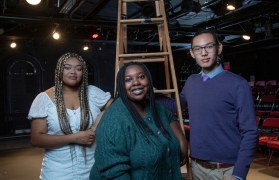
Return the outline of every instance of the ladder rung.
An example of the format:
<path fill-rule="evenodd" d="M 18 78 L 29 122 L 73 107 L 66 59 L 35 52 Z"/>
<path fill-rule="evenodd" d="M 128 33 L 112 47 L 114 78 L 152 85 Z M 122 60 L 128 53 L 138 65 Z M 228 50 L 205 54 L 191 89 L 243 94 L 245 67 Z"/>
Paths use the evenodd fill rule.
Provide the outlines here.
<path fill-rule="evenodd" d="M 158 1 L 160 0 L 122 0 L 122 2 L 149 2 Z"/>
<path fill-rule="evenodd" d="M 162 56 L 167 56 L 171 53 L 165 52 L 160 52 L 158 53 L 142 53 L 126 54 L 119 54 L 119 56 L 117 57 L 122 58 L 137 57 L 147 57 Z"/>
<path fill-rule="evenodd" d="M 139 59 L 127 60 L 123 60 L 123 63 L 136 62 L 144 62 L 142 63 L 150 62 L 163 62 L 166 60 L 163 58 L 151 58 L 147 59 Z"/>
<path fill-rule="evenodd" d="M 120 20 L 120 23 L 123 24 L 142 24 L 157 23 L 163 23 L 164 19 L 160 17 L 161 18 L 153 18 L 147 19 L 143 18 L 137 19 L 126 19 Z"/>
<path fill-rule="evenodd" d="M 174 93 L 175 91 L 175 89 L 165 89 L 163 90 L 154 90 L 154 93 L 169 93 L 167 94 L 171 93 Z"/>

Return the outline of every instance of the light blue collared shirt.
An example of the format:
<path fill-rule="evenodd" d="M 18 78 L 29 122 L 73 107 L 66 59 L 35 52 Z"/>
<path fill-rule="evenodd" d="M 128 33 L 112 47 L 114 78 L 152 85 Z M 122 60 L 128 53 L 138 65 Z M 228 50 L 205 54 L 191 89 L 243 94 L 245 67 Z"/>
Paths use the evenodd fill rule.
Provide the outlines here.
<path fill-rule="evenodd" d="M 206 75 L 211 79 L 225 70 L 223 68 L 222 65 L 219 65 L 219 66 L 207 74 Z M 202 76 L 206 74 L 203 72 L 203 70 L 198 74 L 202 74 L 200 75 Z"/>

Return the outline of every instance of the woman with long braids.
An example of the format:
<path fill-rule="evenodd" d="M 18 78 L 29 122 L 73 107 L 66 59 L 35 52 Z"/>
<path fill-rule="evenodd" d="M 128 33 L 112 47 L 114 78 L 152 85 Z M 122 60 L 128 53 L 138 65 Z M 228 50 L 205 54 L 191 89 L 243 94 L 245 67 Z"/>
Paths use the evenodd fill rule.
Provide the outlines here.
<path fill-rule="evenodd" d="M 95 159 L 96 163 L 92 167 L 90 175 L 90 180 L 107 179 L 116 179 L 127 180 L 131 179 L 162 180 L 181 180 L 180 164 L 186 156 L 186 141 L 179 124 L 176 118 L 168 111 L 154 101 L 153 85 L 150 73 L 146 66 L 140 63 L 133 62 L 124 65 L 117 74 L 117 98 L 105 112 L 96 130 L 96 144 Z"/>
<path fill-rule="evenodd" d="M 88 84 L 88 74 L 86 64 L 82 57 L 74 53 L 66 53 L 59 58 L 55 71 L 55 86 L 37 95 L 32 104 L 29 114 L 29 119 L 31 119 L 31 145 L 45 149 L 40 178 L 44 180 L 88 180 L 90 169 L 94 163 L 95 137 L 95 130 L 99 121 L 100 115 L 104 109 L 106 109 L 111 102 L 111 95 L 94 86 Z"/>

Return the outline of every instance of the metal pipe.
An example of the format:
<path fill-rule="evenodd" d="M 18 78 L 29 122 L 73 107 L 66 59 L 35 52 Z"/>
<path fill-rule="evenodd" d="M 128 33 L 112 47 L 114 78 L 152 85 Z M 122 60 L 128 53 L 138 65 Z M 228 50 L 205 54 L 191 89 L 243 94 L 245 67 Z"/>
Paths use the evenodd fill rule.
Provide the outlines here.
<path fill-rule="evenodd" d="M 6 6 L 6 0 L 4 0 L 3 3 L 3 9 L 2 14 L 4 14 L 6 9 L 7 9 Z"/>
<path fill-rule="evenodd" d="M 39 23 L 46 24 L 51 23 L 51 24 L 55 23 L 60 24 L 70 24 L 84 26 L 99 26 L 101 25 L 105 27 L 114 27 L 116 26 L 116 22 L 111 21 L 89 20 L 76 20 L 64 18 L 43 17 L 26 17 L 22 16 L 4 15 L 0 15 L 0 20 L 4 20 L 9 21 L 12 23 L 17 23 L 21 22 L 28 23 Z"/>
<path fill-rule="evenodd" d="M 60 0 L 57 0 L 57 2 L 56 7 L 59 8 L 60 8 Z"/>

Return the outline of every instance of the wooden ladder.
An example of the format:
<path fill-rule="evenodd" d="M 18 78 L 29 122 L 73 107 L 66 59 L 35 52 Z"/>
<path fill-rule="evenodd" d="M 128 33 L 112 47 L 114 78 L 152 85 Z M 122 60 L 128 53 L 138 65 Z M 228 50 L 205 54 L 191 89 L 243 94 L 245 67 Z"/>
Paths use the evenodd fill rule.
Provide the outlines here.
<path fill-rule="evenodd" d="M 153 92 L 157 93 L 168 94 L 169 96 L 174 92 L 177 108 L 177 113 L 181 127 L 182 131 L 184 133 L 184 128 L 181 108 L 180 107 L 179 93 L 178 91 L 177 82 L 173 60 L 172 52 L 170 43 L 168 27 L 166 17 L 165 9 L 164 0 L 118 0 L 118 12 L 117 31 L 116 52 L 115 75 L 115 93 L 116 91 L 116 80 L 117 74 L 120 68 L 125 63 L 131 62 L 135 62 L 150 63 L 160 62 L 164 64 L 165 77 L 166 81 L 166 89 L 156 90 Z M 127 53 L 127 31 L 128 25 L 137 25 L 139 26 L 148 24 L 157 25 L 160 49 L 160 52 L 140 53 Z M 156 17 L 152 18 L 128 19 L 127 16 L 127 3 L 140 3 L 145 2 L 155 3 Z M 187 173 L 190 177 L 189 166 L 189 159 L 187 159 Z M 172 86 L 170 85 L 172 81 Z"/>

